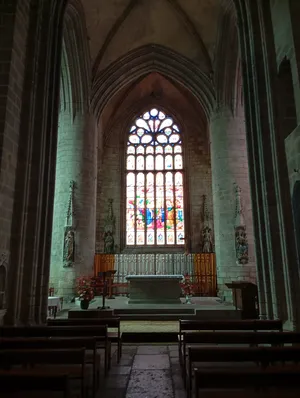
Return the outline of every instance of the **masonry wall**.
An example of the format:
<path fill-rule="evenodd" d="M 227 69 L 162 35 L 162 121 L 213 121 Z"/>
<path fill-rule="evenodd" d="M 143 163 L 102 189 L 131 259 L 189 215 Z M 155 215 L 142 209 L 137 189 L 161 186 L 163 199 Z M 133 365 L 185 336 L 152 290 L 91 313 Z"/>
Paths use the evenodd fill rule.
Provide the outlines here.
<path fill-rule="evenodd" d="M 291 11 L 290 6 L 293 2 L 274 0 L 271 3 L 272 18 L 274 39 L 276 51 L 277 64 L 278 72 L 283 59 L 287 58 L 290 63 L 293 85 L 294 104 L 297 117 L 297 124 L 299 124 L 300 118 L 300 94 L 299 71 L 299 62 L 296 56 L 295 48 L 293 44 L 296 38 L 300 36 L 298 32 L 297 26 L 293 25 L 291 17 Z M 291 192 L 292 193 L 295 182 L 299 180 L 299 174 L 293 170 L 300 169 L 300 149 L 299 145 L 300 139 L 300 131 L 299 126 L 294 131 L 290 131 L 285 141 L 287 159 Z"/>
<path fill-rule="evenodd" d="M 209 212 L 211 216 L 211 227 L 213 227 L 212 210 L 212 198 L 210 157 L 206 135 L 197 124 L 191 121 L 185 120 L 183 136 L 186 172 L 186 199 L 187 203 L 186 222 L 189 226 L 190 238 L 190 248 L 191 252 L 201 252 L 203 219 L 202 215 L 203 207 L 203 195 L 207 195 L 207 203 Z M 124 221 L 125 211 L 122 206 L 125 202 L 125 197 L 123 189 L 124 155 L 123 138 L 124 125 L 118 123 L 108 135 L 109 139 L 104 143 L 103 152 L 103 158 L 98 157 L 98 184 L 97 207 L 97 222 L 96 249 L 100 252 L 104 250 L 103 238 L 104 220 L 107 214 L 107 206 L 109 198 L 113 198 L 113 208 L 116 219 L 116 230 L 115 237 L 116 253 L 122 252 L 125 233 L 122 227 Z"/>
<path fill-rule="evenodd" d="M 7 270 L 9 265 L 11 226 L 15 185 L 15 177 L 17 162 L 18 147 L 20 128 L 20 119 L 22 103 L 22 96 L 25 68 L 26 44 L 28 32 L 29 20 L 29 8 L 30 0 L 0 1 L 0 265 L 5 266 Z M 0 298 L 0 308 L 5 305 Z"/>
<path fill-rule="evenodd" d="M 229 108 L 224 107 L 212 116 L 210 128 L 211 139 L 213 196 L 216 259 L 217 265 L 217 276 L 219 295 L 230 300 L 232 292 L 224 284 L 233 281 L 243 280 L 256 283 L 255 253 L 253 227 L 248 164 L 244 113 L 242 107 L 235 116 Z M 241 197 L 248 242 L 248 250 L 249 260 L 247 264 L 239 264 L 236 257 L 235 238 L 236 204 L 236 185 L 241 189 Z"/>

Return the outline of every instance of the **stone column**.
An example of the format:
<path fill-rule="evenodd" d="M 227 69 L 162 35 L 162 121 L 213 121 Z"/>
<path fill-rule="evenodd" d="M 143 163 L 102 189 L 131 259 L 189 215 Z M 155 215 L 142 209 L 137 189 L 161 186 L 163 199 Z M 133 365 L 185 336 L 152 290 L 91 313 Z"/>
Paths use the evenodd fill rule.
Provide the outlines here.
<path fill-rule="evenodd" d="M 231 301 L 231 293 L 224 284 L 228 282 L 240 280 L 250 281 L 256 283 L 256 277 L 252 212 L 248 171 L 248 165 L 245 128 L 244 114 L 241 108 L 239 114 L 234 117 L 230 108 L 224 107 L 214 113 L 211 118 L 210 128 L 211 144 L 212 170 L 213 203 L 214 215 L 215 246 L 217 267 L 217 281 L 220 296 Z M 236 185 L 241 189 L 241 196 L 248 242 L 248 264 L 239 264 L 236 257 L 235 238 L 236 206 Z"/>
<path fill-rule="evenodd" d="M 93 264 L 95 248 L 96 192 L 96 138 L 96 123 L 94 115 L 77 113 L 74 119 L 70 111 L 60 112 L 59 123 L 55 191 L 53 225 L 50 275 L 50 285 L 54 287 L 61 296 L 72 297 L 74 293 L 74 286 L 75 278 L 80 275 L 93 275 Z M 72 226 L 75 236 L 75 252 L 74 261 L 67 267 L 63 260 L 64 235 L 70 196 L 70 181 L 74 181 Z"/>

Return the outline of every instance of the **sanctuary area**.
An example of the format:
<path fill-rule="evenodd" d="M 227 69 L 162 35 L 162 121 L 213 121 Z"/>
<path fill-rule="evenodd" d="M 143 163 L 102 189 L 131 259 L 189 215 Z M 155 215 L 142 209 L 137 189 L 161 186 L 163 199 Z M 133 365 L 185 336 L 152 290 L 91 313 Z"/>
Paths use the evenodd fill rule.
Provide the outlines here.
<path fill-rule="evenodd" d="M 288 331 L 300 328 L 299 241 L 300 236 L 298 131 L 299 119 L 299 34 L 295 17 L 299 12 L 299 1 L 223 0 L 111 0 L 16 0 L 1 2 L 1 39 L 0 154 L 0 320 L 7 324 L 44 324 L 49 313 L 57 315 L 86 300 L 91 308 L 102 305 L 102 295 L 116 311 L 135 305 L 163 305 L 181 305 L 186 309 L 201 302 L 217 303 L 246 312 L 246 300 L 251 300 L 251 315 L 263 319 L 281 319 Z"/>
<path fill-rule="evenodd" d="M 14 398 L 54 397 L 73 398 L 183 398 L 212 397 L 278 398 L 299 397 L 300 355 L 300 6 L 300 0 L 1 0 L 0 5 L 0 396 Z"/>

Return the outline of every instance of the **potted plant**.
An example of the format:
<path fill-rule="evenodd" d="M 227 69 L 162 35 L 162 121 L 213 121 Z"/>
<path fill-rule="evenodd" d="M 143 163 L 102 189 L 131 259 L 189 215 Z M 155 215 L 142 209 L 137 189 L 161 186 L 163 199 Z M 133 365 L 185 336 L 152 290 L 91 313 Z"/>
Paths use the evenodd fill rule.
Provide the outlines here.
<path fill-rule="evenodd" d="M 185 303 L 188 304 L 192 304 L 191 302 L 191 298 L 193 294 L 193 287 L 189 274 L 187 274 L 189 273 L 185 274 L 184 278 L 180 285 L 181 285 L 182 292 L 186 299 Z"/>
<path fill-rule="evenodd" d="M 76 279 L 76 291 L 78 295 L 80 302 L 81 309 L 88 309 L 90 301 L 94 298 L 94 290 L 93 281 L 92 277 L 86 276 L 81 276 Z"/>

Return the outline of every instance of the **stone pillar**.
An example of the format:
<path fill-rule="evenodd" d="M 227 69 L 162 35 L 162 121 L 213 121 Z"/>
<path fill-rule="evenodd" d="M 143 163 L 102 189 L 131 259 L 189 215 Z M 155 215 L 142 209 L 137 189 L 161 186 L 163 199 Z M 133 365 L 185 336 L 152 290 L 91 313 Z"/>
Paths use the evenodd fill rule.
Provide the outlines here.
<path fill-rule="evenodd" d="M 50 276 L 50 283 L 61 296 L 72 297 L 74 293 L 74 282 L 76 277 L 80 275 L 92 275 L 95 246 L 96 194 L 96 122 L 93 115 L 77 113 L 75 117 L 68 111 L 61 111 L 59 120 L 55 191 L 52 242 Z M 73 207 L 72 224 L 75 235 L 75 251 L 74 262 L 66 267 L 63 260 L 64 240 L 64 233 L 70 196 L 70 180 L 75 182 Z"/>
<path fill-rule="evenodd" d="M 243 110 L 241 108 L 238 115 L 233 116 L 232 111 L 225 106 L 214 113 L 211 118 L 210 128 L 211 140 L 212 174 L 214 220 L 215 245 L 217 268 L 217 280 L 220 297 L 231 300 L 231 292 L 224 285 L 225 283 L 238 280 L 250 281 L 256 283 L 256 277 L 253 230 L 252 211 L 249 180 L 245 125 Z M 236 206 L 236 185 L 241 189 L 241 196 L 248 242 L 248 254 L 249 256 L 247 264 L 239 264 L 236 257 L 235 238 Z"/>

